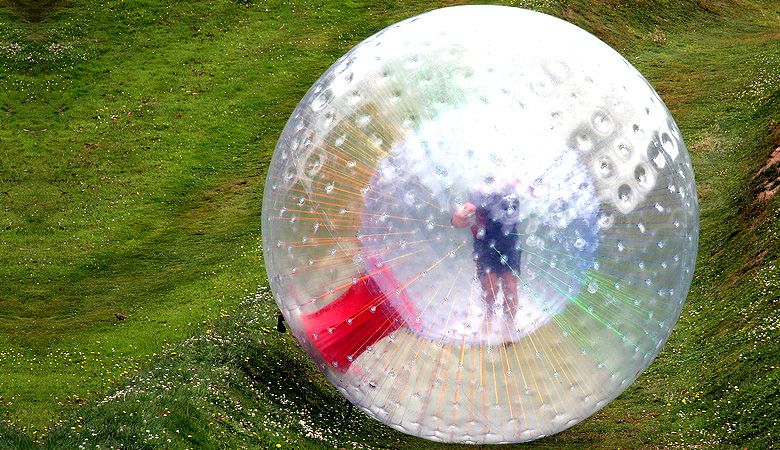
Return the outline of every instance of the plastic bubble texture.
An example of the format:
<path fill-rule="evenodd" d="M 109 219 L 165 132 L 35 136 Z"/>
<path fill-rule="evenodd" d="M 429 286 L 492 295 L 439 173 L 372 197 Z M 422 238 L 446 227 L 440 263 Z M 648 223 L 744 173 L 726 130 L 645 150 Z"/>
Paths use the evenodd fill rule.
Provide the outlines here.
<path fill-rule="evenodd" d="M 698 240 L 698 207 L 692 166 L 679 130 L 658 94 L 624 58 L 589 33 L 554 17 L 522 9 L 492 6 L 463 6 L 432 11 L 386 28 L 357 45 L 325 72 L 296 107 L 279 140 L 269 170 L 263 205 L 263 249 L 272 291 L 294 335 L 331 382 L 354 405 L 393 428 L 434 441 L 482 443 L 531 441 L 566 429 L 588 417 L 626 389 L 658 354 L 679 316 L 691 282 Z"/>

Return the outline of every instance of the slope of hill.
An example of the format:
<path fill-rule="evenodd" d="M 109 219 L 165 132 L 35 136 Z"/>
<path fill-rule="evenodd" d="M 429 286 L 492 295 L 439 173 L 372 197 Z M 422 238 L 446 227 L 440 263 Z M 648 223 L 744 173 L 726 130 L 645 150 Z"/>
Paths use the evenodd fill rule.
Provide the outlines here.
<path fill-rule="evenodd" d="M 346 406 L 290 337 L 273 332 L 275 308 L 264 281 L 257 219 L 266 165 L 285 120 L 309 85 L 338 57 L 363 38 L 389 24 L 434 7 L 430 2 L 377 3 L 212 1 L 163 5 L 147 0 L 50 2 L 45 10 L 22 0 L 0 6 L 0 172 L 0 412 L 7 422 L 0 429 L 0 448 L 157 447 L 237 448 L 297 445 L 302 448 L 439 447 L 395 432 L 357 413 L 345 418 Z M 780 6 L 771 0 L 605 1 L 504 1 L 554 14 L 585 28 L 618 49 L 651 81 L 673 112 L 691 152 L 701 198 L 701 246 L 693 287 L 681 319 L 659 358 L 628 391 L 591 418 L 565 432 L 531 444 L 540 447 L 771 446 L 780 431 L 780 346 L 780 202 L 777 195 L 780 136 Z M 118 322 L 114 312 L 129 316 Z"/>

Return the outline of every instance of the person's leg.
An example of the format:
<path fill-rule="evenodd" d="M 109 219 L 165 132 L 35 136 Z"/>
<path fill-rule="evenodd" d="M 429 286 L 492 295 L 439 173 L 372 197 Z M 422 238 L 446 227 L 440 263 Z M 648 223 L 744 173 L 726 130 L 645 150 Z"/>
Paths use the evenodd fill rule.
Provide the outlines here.
<path fill-rule="evenodd" d="M 504 294 L 504 312 L 508 320 L 513 321 L 514 319 L 518 304 L 518 280 L 512 271 L 504 271 L 500 276 Z"/>
<path fill-rule="evenodd" d="M 505 299 L 503 307 L 505 315 L 508 321 L 514 322 L 515 317 L 518 305 L 518 281 L 521 271 L 521 254 L 516 235 L 510 235 L 512 239 L 508 238 L 504 243 L 505 244 L 502 248 L 502 255 L 504 255 L 504 264 L 500 275 Z"/>
<path fill-rule="evenodd" d="M 480 273 L 479 278 L 482 288 L 482 296 L 487 308 L 487 317 L 492 317 L 494 312 L 498 286 L 498 277 L 496 273 L 491 270 L 485 270 Z"/>

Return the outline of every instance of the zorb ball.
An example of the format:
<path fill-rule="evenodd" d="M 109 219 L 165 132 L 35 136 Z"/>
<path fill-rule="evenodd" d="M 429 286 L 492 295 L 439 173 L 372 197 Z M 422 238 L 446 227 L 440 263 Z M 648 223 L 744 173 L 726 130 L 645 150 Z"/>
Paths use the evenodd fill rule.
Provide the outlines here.
<path fill-rule="evenodd" d="M 692 166 L 678 128 L 655 90 L 624 58 L 589 33 L 548 15 L 510 7 L 464 6 L 436 10 L 396 24 L 361 42 L 326 71 L 297 106 L 279 139 L 269 170 L 263 205 L 263 246 L 269 280 L 277 302 L 295 337 L 336 388 L 367 414 L 402 432 L 437 441 L 478 443 L 525 442 L 558 432 L 588 417 L 626 389 L 658 354 L 680 313 L 691 282 L 698 240 L 698 209 Z"/>

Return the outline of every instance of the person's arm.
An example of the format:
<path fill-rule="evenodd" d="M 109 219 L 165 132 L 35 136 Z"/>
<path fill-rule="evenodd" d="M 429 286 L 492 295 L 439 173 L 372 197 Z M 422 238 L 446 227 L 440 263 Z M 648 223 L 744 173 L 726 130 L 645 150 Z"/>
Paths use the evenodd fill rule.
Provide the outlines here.
<path fill-rule="evenodd" d="M 466 202 L 464 205 L 456 210 L 452 217 L 451 222 L 452 225 L 458 228 L 462 228 L 471 225 L 472 221 L 476 211 L 476 206 L 470 202 Z"/>

